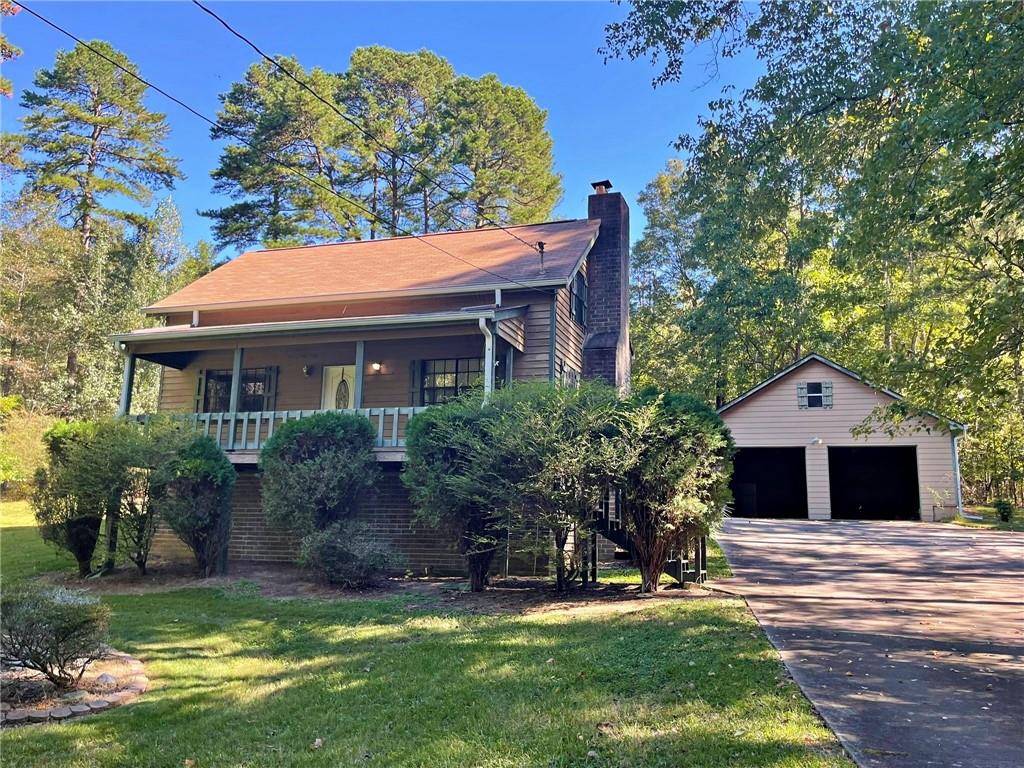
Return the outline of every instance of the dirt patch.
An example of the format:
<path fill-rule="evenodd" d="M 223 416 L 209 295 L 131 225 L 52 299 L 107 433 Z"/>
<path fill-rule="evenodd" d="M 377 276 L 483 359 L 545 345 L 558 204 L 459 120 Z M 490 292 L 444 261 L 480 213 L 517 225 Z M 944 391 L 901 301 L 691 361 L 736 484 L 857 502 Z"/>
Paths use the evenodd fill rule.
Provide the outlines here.
<path fill-rule="evenodd" d="M 364 600 L 415 597 L 410 610 L 432 605 L 440 609 L 477 614 L 528 614 L 551 611 L 570 611 L 576 613 L 606 609 L 609 604 L 619 604 L 624 611 L 642 609 L 656 601 L 705 598 L 711 595 L 708 590 L 690 584 L 687 588 L 668 586 L 654 596 L 641 594 L 637 585 L 599 583 L 586 589 L 577 586 L 564 594 L 557 593 L 549 580 L 533 578 L 496 578 L 482 594 L 469 592 L 466 579 L 455 577 L 420 578 L 391 578 L 374 587 L 360 590 L 342 589 L 316 581 L 300 568 L 286 564 L 233 563 L 229 575 L 200 579 L 189 566 L 175 563 L 156 563 L 144 577 L 134 569 L 123 568 L 105 576 L 81 580 L 69 575 L 51 576 L 51 581 L 85 588 L 97 594 L 139 595 L 193 588 L 221 589 L 234 595 L 281 599 Z"/>

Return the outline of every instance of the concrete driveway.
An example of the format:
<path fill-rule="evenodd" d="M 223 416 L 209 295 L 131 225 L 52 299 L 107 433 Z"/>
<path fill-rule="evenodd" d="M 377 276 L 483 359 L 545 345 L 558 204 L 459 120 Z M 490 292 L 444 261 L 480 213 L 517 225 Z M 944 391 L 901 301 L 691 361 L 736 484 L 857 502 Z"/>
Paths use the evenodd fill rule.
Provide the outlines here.
<path fill-rule="evenodd" d="M 1024 534 L 919 523 L 732 519 L 719 538 L 735 575 L 713 586 L 744 596 L 792 675 L 861 766 L 1007 768 L 1024 767 Z"/>

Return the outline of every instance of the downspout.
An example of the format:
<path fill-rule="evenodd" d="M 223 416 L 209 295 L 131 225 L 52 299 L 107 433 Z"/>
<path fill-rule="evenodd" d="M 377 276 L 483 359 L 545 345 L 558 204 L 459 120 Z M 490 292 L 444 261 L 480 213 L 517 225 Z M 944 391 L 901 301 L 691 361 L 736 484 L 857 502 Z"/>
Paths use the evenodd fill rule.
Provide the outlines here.
<path fill-rule="evenodd" d="M 960 466 L 958 445 L 958 441 L 966 432 L 966 426 L 960 435 L 951 432 L 952 456 L 953 464 L 957 512 L 958 516 L 963 516 L 963 507 Z"/>
<path fill-rule="evenodd" d="M 481 332 L 484 336 L 485 343 L 484 348 L 484 402 L 487 401 L 494 387 L 494 341 L 493 334 L 489 326 L 486 318 L 481 317 L 478 321 Z"/>

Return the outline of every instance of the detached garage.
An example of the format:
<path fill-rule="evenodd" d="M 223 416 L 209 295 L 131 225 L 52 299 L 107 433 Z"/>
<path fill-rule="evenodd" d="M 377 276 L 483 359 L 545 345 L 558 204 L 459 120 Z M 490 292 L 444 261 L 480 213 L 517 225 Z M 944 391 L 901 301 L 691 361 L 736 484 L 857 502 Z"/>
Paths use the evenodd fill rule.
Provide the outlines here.
<path fill-rule="evenodd" d="M 851 431 L 877 408 L 903 398 L 897 393 L 869 385 L 861 376 L 815 353 L 806 357 L 718 409 L 738 446 L 733 475 L 734 517 L 837 519 L 939 520 L 953 516 L 960 506 L 959 471 L 956 440 L 965 428 L 936 414 L 925 415 L 918 428 L 894 437 L 878 431 L 855 438 Z"/>

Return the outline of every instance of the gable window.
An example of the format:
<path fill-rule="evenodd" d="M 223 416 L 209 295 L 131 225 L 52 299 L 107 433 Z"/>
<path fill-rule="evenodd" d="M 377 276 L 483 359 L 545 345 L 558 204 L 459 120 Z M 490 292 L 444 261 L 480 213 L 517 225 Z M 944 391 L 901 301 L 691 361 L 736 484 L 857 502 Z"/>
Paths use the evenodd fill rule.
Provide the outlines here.
<path fill-rule="evenodd" d="M 483 361 L 479 358 L 456 358 L 451 359 L 425 360 L 421 362 L 422 369 L 420 395 L 421 405 L 441 404 L 462 394 L 474 386 L 483 375 Z"/>
<path fill-rule="evenodd" d="M 585 328 L 587 320 L 587 281 L 585 275 L 581 272 L 577 272 L 570 287 L 570 318 Z"/>
<path fill-rule="evenodd" d="M 273 410 L 276 379 L 276 368 L 250 368 L 241 370 L 241 380 L 238 412 L 268 411 Z M 230 369 L 216 370 L 209 369 L 200 373 L 197 397 L 197 412 L 206 413 L 228 412 L 230 408 L 232 371 Z"/>
<path fill-rule="evenodd" d="M 797 384 L 798 404 L 800 409 L 817 408 L 832 408 L 833 402 L 832 381 L 817 381 L 815 382 L 801 382 Z"/>

